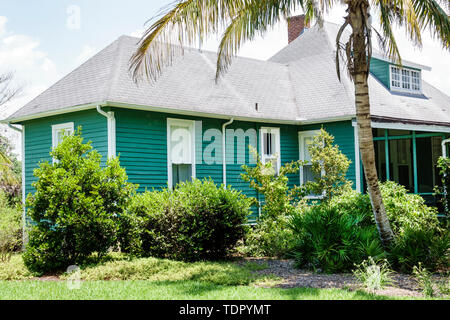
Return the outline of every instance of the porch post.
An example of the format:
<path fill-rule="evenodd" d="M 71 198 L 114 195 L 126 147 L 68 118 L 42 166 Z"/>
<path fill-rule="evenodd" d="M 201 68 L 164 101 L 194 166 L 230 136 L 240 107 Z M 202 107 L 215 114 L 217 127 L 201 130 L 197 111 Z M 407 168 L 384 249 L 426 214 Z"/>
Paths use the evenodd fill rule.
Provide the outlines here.
<path fill-rule="evenodd" d="M 416 144 L 416 132 L 414 131 L 412 131 L 412 136 L 413 154 L 413 170 L 414 188 L 414 193 L 418 194 L 418 184 L 417 167 L 417 163 Z"/>
<path fill-rule="evenodd" d="M 384 134 L 385 148 L 385 152 L 386 170 L 386 179 L 387 181 L 390 180 L 390 176 L 389 159 L 389 155 L 388 130 L 386 129 L 384 129 Z"/>

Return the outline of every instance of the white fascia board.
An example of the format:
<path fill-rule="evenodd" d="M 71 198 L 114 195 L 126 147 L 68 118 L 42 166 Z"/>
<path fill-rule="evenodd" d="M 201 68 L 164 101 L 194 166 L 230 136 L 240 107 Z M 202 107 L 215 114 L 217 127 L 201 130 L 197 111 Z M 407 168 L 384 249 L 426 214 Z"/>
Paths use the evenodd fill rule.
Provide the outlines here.
<path fill-rule="evenodd" d="M 420 131 L 431 132 L 435 132 L 450 133 L 450 127 L 434 125 L 427 125 L 409 124 L 390 122 L 376 122 L 372 121 L 372 125 L 371 123 L 372 128 L 388 129 L 407 130 Z"/>

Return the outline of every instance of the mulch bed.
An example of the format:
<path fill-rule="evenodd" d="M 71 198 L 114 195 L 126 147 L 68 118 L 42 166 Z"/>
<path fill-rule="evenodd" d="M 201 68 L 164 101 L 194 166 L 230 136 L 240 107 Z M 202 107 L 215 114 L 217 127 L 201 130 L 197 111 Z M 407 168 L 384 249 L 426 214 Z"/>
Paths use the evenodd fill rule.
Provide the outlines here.
<path fill-rule="evenodd" d="M 364 289 L 355 277 L 350 273 L 335 274 L 315 273 L 311 270 L 295 269 L 293 260 L 278 260 L 263 258 L 245 258 L 238 263 L 240 264 L 248 261 L 263 264 L 267 264 L 268 268 L 254 272 L 263 275 L 274 275 L 281 278 L 281 283 L 275 285 L 276 287 L 287 288 L 305 287 L 316 288 L 346 288 L 350 290 L 360 290 Z M 393 282 L 393 286 L 389 286 L 381 290 L 373 292 L 380 295 L 412 297 L 424 297 L 415 279 L 410 275 L 395 273 L 392 276 Z M 433 275 L 433 281 L 440 281 L 444 279 L 444 276 Z"/>

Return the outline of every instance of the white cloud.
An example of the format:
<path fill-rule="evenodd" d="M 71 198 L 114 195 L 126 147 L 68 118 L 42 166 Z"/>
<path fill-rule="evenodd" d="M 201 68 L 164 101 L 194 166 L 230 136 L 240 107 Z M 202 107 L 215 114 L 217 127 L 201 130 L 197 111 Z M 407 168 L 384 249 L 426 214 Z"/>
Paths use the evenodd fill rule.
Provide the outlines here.
<path fill-rule="evenodd" d="M 23 91 L 20 96 L 14 99 L 6 105 L 1 107 L 0 112 L 0 119 L 7 117 L 39 94 L 57 80 L 60 76 L 56 66 L 47 53 L 41 49 L 39 40 L 23 34 L 18 34 L 8 30 L 7 26 L 8 18 L 0 16 L 0 73 L 9 72 L 13 72 L 15 85 L 19 86 L 23 86 Z M 8 135 L 13 138 L 16 153 L 20 153 L 20 139 L 16 133 L 10 131 Z"/>
<path fill-rule="evenodd" d="M 6 33 L 6 24 L 8 20 L 5 16 L 0 16 L 0 36 L 1 36 Z"/>

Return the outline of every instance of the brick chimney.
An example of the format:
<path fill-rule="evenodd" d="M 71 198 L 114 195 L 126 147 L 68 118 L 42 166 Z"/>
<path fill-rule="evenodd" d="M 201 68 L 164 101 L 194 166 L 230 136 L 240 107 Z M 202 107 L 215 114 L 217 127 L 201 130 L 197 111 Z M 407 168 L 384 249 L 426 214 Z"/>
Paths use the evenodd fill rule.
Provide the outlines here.
<path fill-rule="evenodd" d="M 290 43 L 295 40 L 298 36 L 302 34 L 305 28 L 309 28 L 310 27 L 309 23 L 305 25 L 305 16 L 304 14 L 302 15 L 294 16 L 288 18 L 288 43 Z"/>

